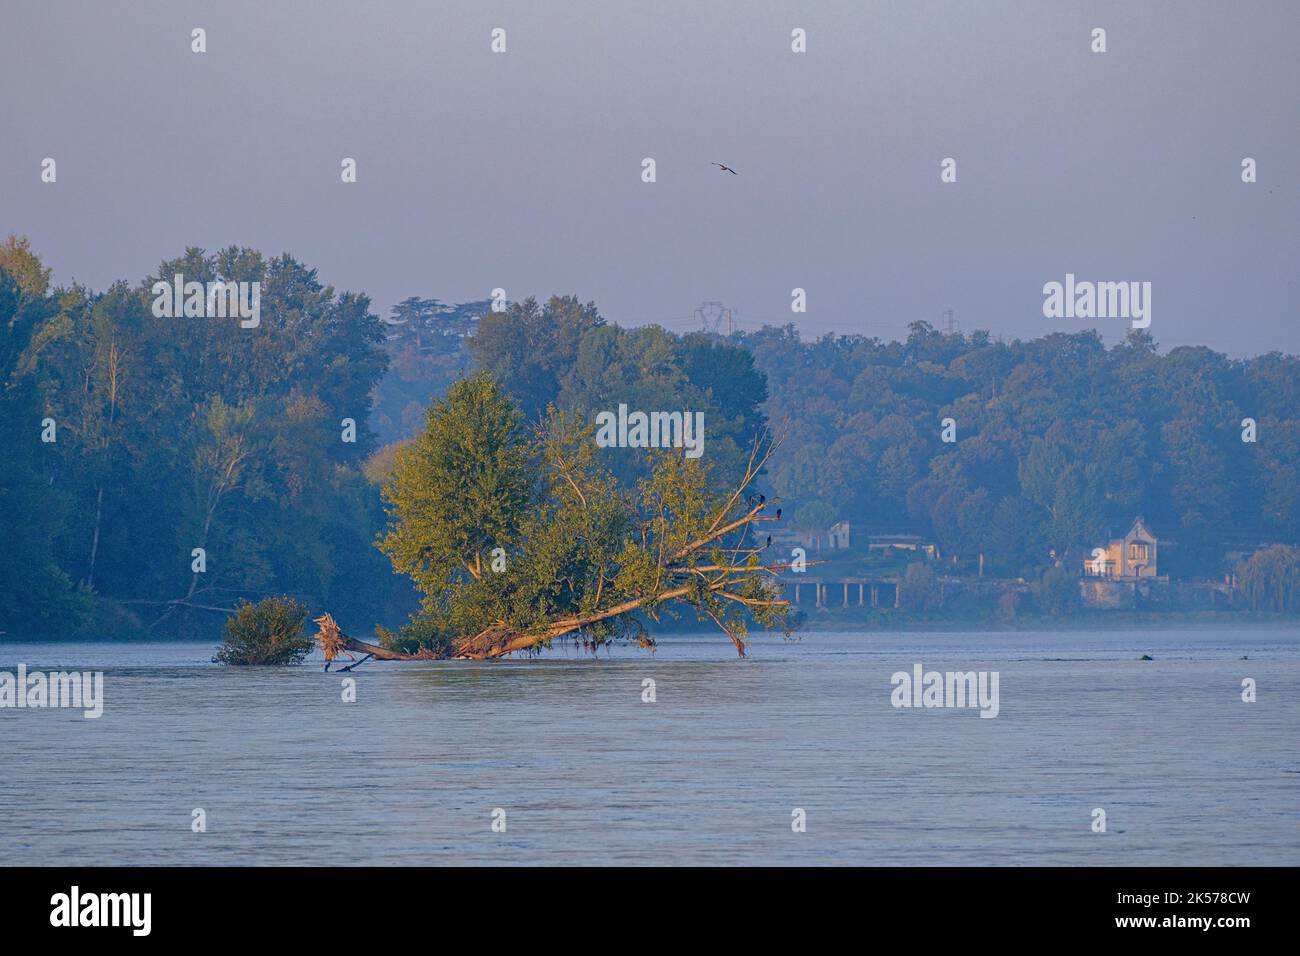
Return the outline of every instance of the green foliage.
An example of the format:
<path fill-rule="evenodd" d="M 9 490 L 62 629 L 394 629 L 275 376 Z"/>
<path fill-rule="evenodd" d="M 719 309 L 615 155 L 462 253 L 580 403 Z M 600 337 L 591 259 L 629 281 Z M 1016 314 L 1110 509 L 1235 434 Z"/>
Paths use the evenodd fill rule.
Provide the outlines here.
<path fill-rule="evenodd" d="M 909 611 L 922 612 L 938 608 L 942 604 L 940 584 L 931 566 L 927 563 L 916 562 L 908 564 L 900 589 L 900 604 Z"/>
<path fill-rule="evenodd" d="M 825 532 L 836 517 L 835 509 L 824 501 L 814 500 L 801 505 L 795 512 L 791 526 L 800 531 L 819 534 Z"/>
<path fill-rule="evenodd" d="M 956 573 L 973 573 L 984 553 L 989 574 L 1035 576 L 1057 556 L 1081 555 L 1126 530 L 1139 513 L 1162 541 L 1160 572 L 1217 578 L 1223 571 L 1224 543 L 1233 537 L 1297 542 L 1300 531 L 1300 359 L 1279 353 L 1236 361 L 1205 348 L 1177 348 L 1161 356 L 1147 333 L 1138 331 L 1108 350 L 1095 332 L 1055 334 L 1030 341 L 994 342 L 987 333 L 945 334 L 920 321 L 902 343 L 853 335 L 802 341 L 793 325 L 736 336 L 768 381 L 771 408 L 788 417 L 790 440 L 769 468 L 768 481 L 797 519 L 807 502 L 825 501 L 859 533 L 908 532 L 932 536 Z M 1245 416 L 1257 419 L 1260 437 L 1256 445 L 1241 442 L 1240 423 Z M 957 442 L 940 441 L 940 421 L 947 416 L 957 420 Z"/>
<path fill-rule="evenodd" d="M 542 307 L 532 298 L 511 305 L 507 312 L 487 314 L 467 342 L 473 357 L 517 400 L 527 421 L 541 420 L 550 404 L 582 421 L 592 422 L 599 411 L 614 411 L 621 402 L 634 410 L 703 412 L 707 437 L 706 454 L 718 483 L 735 483 L 743 473 L 745 460 L 767 421 L 760 408 L 767 397 L 765 377 L 755 370 L 753 357 L 736 343 L 701 334 L 677 336 L 657 326 L 628 329 L 606 324 L 592 303 L 583 305 L 573 296 L 554 296 Z M 621 448 L 601 451 L 600 462 L 628 490 L 649 474 L 650 456 L 624 454 Z"/>
<path fill-rule="evenodd" d="M 42 329 L 54 321 L 55 305 L 44 293 L 49 276 L 24 243 L 12 239 L 0 248 L 0 449 L 0 529 L 4 529 L 5 544 L 0 549 L 0 631 L 33 636 L 74 634 L 86 625 L 92 605 L 89 591 L 75 586 L 71 578 L 59 564 L 55 540 L 70 514 L 71 496 L 48 478 L 57 446 L 40 441 L 45 415 L 38 378 L 31 371 L 44 344 Z"/>
<path fill-rule="evenodd" d="M 210 632 L 219 620 L 210 609 L 275 590 L 303 595 L 344 615 L 411 607 L 370 542 L 383 521 L 380 501 L 360 469 L 375 444 L 366 424 L 372 392 L 387 364 L 382 326 L 364 298 L 319 284 L 314 272 L 286 255 L 267 260 L 254 250 L 231 248 L 212 254 L 191 248 L 134 288 L 121 281 L 99 295 L 79 287 L 48 289 L 48 275 L 19 242 L 0 247 L 0 276 L 6 262 L 22 274 L 26 292 L 0 279 L 0 439 L 0 521 L 10 545 L 0 556 L 0 631 L 62 635 L 106 631 L 85 619 L 94 593 L 96 613 L 114 618 L 113 602 L 123 602 L 159 634 Z M 188 281 L 260 281 L 262 323 L 252 330 L 221 318 L 155 318 L 151 285 L 179 273 Z M 198 546 L 207 552 L 207 573 L 192 574 L 189 554 Z M 57 422 L 57 443 L 40 443 L 41 419 Z M 358 422 L 357 443 L 339 440 L 344 417 Z"/>
<path fill-rule="evenodd" d="M 416 583 L 423 597 L 416 647 L 487 626 L 532 628 L 555 616 L 596 614 L 652 591 L 635 617 L 592 622 L 583 632 L 591 641 L 637 631 L 644 619 L 681 605 L 731 628 L 776 612 L 720 596 L 700 583 L 739 552 L 702 550 L 671 562 L 676 547 L 712 522 L 744 475 L 749 451 L 765 432 L 765 407 L 785 422 L 783 451 L 752 477 L 798 528 L 817 535 L 836 519 L 849 519 L 856 538 L 877 531 L 933 537 L 952 573 L 974 573 L 982 554 L 988 574 L 1036 579 L 1057 559 L 1071 575 L 1092 549 L 1142 515 L 1160 540 L 1160 572 L 1219 578 L 1226 542 L 1300 540 L 1300 358 L 1276 353 L 1238 361 L 1195 346 L 1160 353 L 1145 331 L 1108 350 L 1092 331 L 1001 343 L 985 333 L 945 334 L 919 321 L 902 343 L 833 334 L 805 343 L 792 326 L 724 337 L 614 326 L 573 295 L 518 303 L 498 315 L 483 302 L 454 306 L 414 296 L 398 304 L 388 325 L 372 314 L 366 296 L 337 292 L 288 254 L 269 259 L 252 249 L 188 250 L 137 285 L 57 287 L 25 239 L 0 243 L 0 487 L 0 631 L 35 636 L 125 633 L 137 627 L 168 635 L 216 628 L 215 609 L 269 593 L 293 593 L 344 618 L 398 617 L 418 601 L 385 559 Z M 593 447 L 588 423 L 621 402 L 634 409 L 703 411 L 707 435 L 705 459 Z M 250 331 L 232 320 L 153 317 L 151 283 L 179 273 L 190 281 L 260 281 L 262 322 Z M 654 600 L 655 588 L 690 584 L 679 600 Z M 958 421 L 957 443 L 938 440 L 943 417 Z M 1240 442 L 1240 421 L 1258 422 L 1259 442 Z M 1258 585 L 1259 607 L 1277 605 L 1275 585 Z M 205 549 L 209 570 L 192 574 L 189 554 Z M 344 417 L 358 423 L 356 443 L 339 440 Z M 57 422 L 57 443 L 39 441 L 44 418 Z M 492 548 L 505 550 L 506 570 L 491 571 Z M 734 595 L 760 603 L 765 593 L 753 588 Z M 428 402 L 454 385 L 446 400 L 429 414 Z M 491 378 L 466 374 L 477 363 Z"/>
<path fill-rule="evenodd" d="M 1079 583 L 1079 575 L 1071 573 L 1062 566 L 1052 566 L 1043 573 L 1037 585 L 1036 594 L 1040 609 L 1047 615 L 1055 617 L 1065 616 L 1078 608 L 1080 602 Z"/>
<path fill-rule="evenodd" d="M 1013 591 L 1006 591 L 1000 595 L 998 603 L 998 616 L 1002 623 L 1009 625 L 1015 623 L 1020 613 L 1020 593 Z"/>
<path fill-rule="evenodd" d="M 441 600 L 445 588 L 452 583 L 483 579 L 485 553 L 516 544 L 536 478 L 530 450 L 524 441 L 519 410 L 488 374 L 480 372 L 454 383 L 447 396 L 429 409 L 425 428 L 414 441 L 395 452 L 393 474 L 383 487 L 383 496 L 389 507 L 390 527 L 378 545 L 391 560 L 395 571 L 409 575 L 425 597 L 426 606 Z"/>
<path fill-rule="evenodd" d="M 305 632 L 307 610 L 305 604 L 286 596 L 271 596 L 254 603 L 241 601 L 225 624 L 222 644 L 213 661 L 230 665 L 288 665 L 301 663 L 313 648 L 313 640 Z"/>
<path fill-rule="evenodd" d="M 1254 611 L 1293 612 L 1300 609 L 1300 549 L 1283 545 L 1277 545 L 1261 549 L 1249 558 L 1241 562 L 1237 569 L 1238 578 L 1249 607 Z"/>
<path fill-rule="evenodd" d="M 439 617 L 430 613 L 416 614 L 398 631 L 394 632 L 381 626 L 376 628 L 376 634 L 384 645 L 392 649 L 406 653 L 415 653 L 422 650 L 428 651 L 441 658 L 449 657 L 452 651 L 451 642 L 455 634 L 449 626 L 445 617 Z"/>
<path fill-rule="evenodd" d="M 724 530 L 744 504 L 738 497 L 720 494 L 706 464 L 678 453 L 655 451 L 648 456 L 646 476 L 630 491 L 601 463 L 592 425 L 552 406 L 531 433 L 522 430 L 520 410 L 488 373 L 480 372 L 457 383 L 430 411 L 424 431 L 396 455 L 394 474 L 384 486 L 390 525 L 380 544 L 398 572 L 410 575 L 425 596 L 419 615 L 389 642 L 406 651 L 419 647 L 444 657 L 452 639 L 494 630 L 541 636 L 541 640 L 571 632 L 592 648 L 621 635 L 650 643 L 639 618 L 624 615 L 630 604 L 652 618 L 674 603 L 693 608 L 702 619 L 715 621 L 742 646 L 749 620 L 777 623 L 784 609 L 775 606 L 754 554 L 737 559 L 734 549 L 743 543 L 744 522 L 732 536 L 731 548 L 723 548 Z"/>
<path fill-rule="evenodd" d="M 481 319 L 476 334 L 467 341 L 468 348 L 479 365 L 512 393 L 527 420 L 536 421 L 544 414 L 547 407 L 557 401 L 562 383 L 576 367 L 580 347 L 589 334 L 603 328 L 605 324 L 592 303 L 582 306 L 574 296 L 553 296 L 543 308 L 532 298 L 511 305 L 503 313 L 490 312 Z"/>
<path fill-rule="evenodd" d="M 29 299 L 35 301 L 45 296 L 48 290 L 51 270 L 44 267 L 36 254 L 32 252 L 29 240 L 10 235 L 0 246 L 0 266 L 18 286 L 21 293 Z"/>
<path fill-rule="evenodd" d="M 392 307 L 390 318 L 385 321 L 386 347 L 391 359 L 388 372 L 374 392 L 373 423 L 379 440 L 389 443 L 401 441 L 418 432 L 422 426 L 426 409 L 460 377 L 473 368 L 474 362 L 465 344 L 467 336 L 473 333 L 482 317 L 489 313 L 489 300 L 447 306 L 435 299 L 410 297 Z"/>

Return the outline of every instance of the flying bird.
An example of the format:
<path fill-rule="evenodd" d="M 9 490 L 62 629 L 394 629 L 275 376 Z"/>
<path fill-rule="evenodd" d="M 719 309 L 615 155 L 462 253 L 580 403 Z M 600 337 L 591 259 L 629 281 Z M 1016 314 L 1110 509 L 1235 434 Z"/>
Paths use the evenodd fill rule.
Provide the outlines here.
<path fill-rule="evenodd" d="M 725 165 L 720 163 L 715 162 L 711 164 L 719 167 L 721 171 L 729 172 L 734 175 L 738 175 L 735 170 Z"/>

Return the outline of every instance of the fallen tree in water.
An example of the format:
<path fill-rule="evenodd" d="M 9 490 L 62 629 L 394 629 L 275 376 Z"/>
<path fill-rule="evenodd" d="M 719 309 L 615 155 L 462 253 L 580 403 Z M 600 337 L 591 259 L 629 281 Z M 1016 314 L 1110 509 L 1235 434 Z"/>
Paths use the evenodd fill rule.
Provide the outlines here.
<path fill-rule="evenodd" d="M 645 622 L 685 609 L 720 628 L 744 657 L 749 623 L 783 627 L 790 609 L 774 582 L 791 564 L 761 560 L 772 539 L 756 533 L 756 526 L 779 519 L 765 512 L 776 505 L 750 489 L 779 443 L 766 432 L 756 439 L 737 485 L 722 493 L 712 488 L 711 467 L 677 449 L 653 450 L 648 474 L 633 489 L 623 488 L 598 460 L 592 429 L 553 409 L 530 434 L 523 429 L 517 407 L 485 372 L 461 380 L 429 411 L 424 432 L 396 453 L 393 473 L 383 489 L 390 524 L 379 544 L 398 572 L 408 574 L 425 596 L 420 611 L 398 633 L 379 629 L 379 645 L 345 637 L 329 615 L 317 619 L 328 663 L 341 651 L 359 652 L 380 659 L 496 658 L 518 651 L 532 652 L 568 636 L 591 650 L 620 637 L 653 647 Z"/>
<path fill-rule="evenodd" d="M 407 660 L 434 659 L 433 655 L 427 652 L 411 653 L 404 653 L 353 638 L 345 635 L 331 614 L 326 613 L 312 620 L 320 627 L 315 639 L 325 658 L 327 671 L 340 654 L 346 654 L 353 663 L 340 669 L 347 671 L 371 658 L 382 660 Z M 365 655 L 359 659 L 349 652 L 356 652 Z"/>

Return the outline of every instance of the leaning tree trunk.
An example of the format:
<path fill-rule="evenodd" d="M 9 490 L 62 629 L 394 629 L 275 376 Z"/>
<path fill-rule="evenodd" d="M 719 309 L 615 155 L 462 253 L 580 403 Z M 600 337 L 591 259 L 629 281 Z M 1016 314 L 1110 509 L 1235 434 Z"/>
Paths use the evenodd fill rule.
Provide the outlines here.
<path fill-rule="evenodd" d="M 327 664 L 332 663 L 340 653 L 353 651 L 369 655 L 380 660 L 406 660 L 427 659 L 433 656 L 427 653 L 409 654 L 395 651 L 350 637 L 342 632 L 332 615 L 325 613 L 313 621 L 320 626 L 316 639 L 324 654 Z"/>
<path fill-rule="evenodd" d="M 772 442 L 761 456 L 757 442 L 741 482 L 726 502 L 707 531 L 661 561 L 660 570 L 666 580 L 650 592 L 588 614 L 564 616 L 533 629 L 519 630 L 499 621 L 477 633 L 452 638 L 448 658 L 485 660 L 548 645 L 553 639 L 626 614 L 667 601 L 685 598 L 702 588 L 719 599 L 749 607 L 789 608 L 789 602 L 775 595 L 756 597 L 751 584 L 793 566 L 784 562 L 761 565 L 746 564 L 747 557 L 758 553 L 759 547 L 745 549 L 743 539 L 750 524 L 780 520 L 762 514 L 768 503 L 760 496 L 756 503 L 751 495 L 748 511 L 735 512 L 745 489 L 760 472 L 776 444 Z M 314 620 L 322 627 L 317 637 L 329 663 L 341 651 L 357 651 L 382 660 L 436 659 L 440 656 L 427 649 L 410 655 L 345 636 L 328 613 Z M 741 530 L 742 543 L 724 551 L 723 563 L 691 565 L 690 557 L 720 545 L 721 538 Z M 745 656 L 745 639 L 710 609 L 703 609 L 732 640 L 740 657 Z M 750 595 L 734 593 L 739 583 L 749 581 Z"/>

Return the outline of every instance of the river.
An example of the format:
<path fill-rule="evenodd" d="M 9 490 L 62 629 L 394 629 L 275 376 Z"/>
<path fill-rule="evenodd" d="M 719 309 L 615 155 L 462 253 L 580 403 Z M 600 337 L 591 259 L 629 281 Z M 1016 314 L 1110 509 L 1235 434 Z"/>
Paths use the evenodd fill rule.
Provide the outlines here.
<path fill-rule="evenodd" d="M 88 720 L 72 709 L 0 709 L 0 864 L 801 864 L 1140 865 L 1300 864 L 1300 629 L 1260 626 L 1231 633 L 1215 629 L 955 633 L 807 633 L 795 644 L 761 634 L 742 661 L 722 635 L 665 636 L 655 654 L 626 647 L 596 658 L 563 647 L 533 661 L 365 663 L 352 675 L 322 672 L 320 660 L 281 669 L 227 668 L 210 663 L 214 646 L 194 643 L 23 643 L 0 638 L 0 671 L 103 670 L 103 716 Z M 896 708 L 891 703 L 893 673 L 927 670 L 998 672 L 998 716 L 981 719 L 979 708 Z M 1106 833 L 1093 832 L 1094 808 L 1106 811 Z M 1241 700 L 1246 677 L 1256 681 L 1257 701 Z M 347 676 L 356 677 L 355 702 L 344 702 Z M 645 679 L 654 680 L 654 702 L 646 702 Z M 200 808 L 207 829 L 194 832 Z"/>

